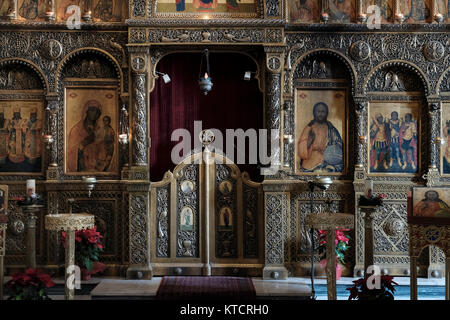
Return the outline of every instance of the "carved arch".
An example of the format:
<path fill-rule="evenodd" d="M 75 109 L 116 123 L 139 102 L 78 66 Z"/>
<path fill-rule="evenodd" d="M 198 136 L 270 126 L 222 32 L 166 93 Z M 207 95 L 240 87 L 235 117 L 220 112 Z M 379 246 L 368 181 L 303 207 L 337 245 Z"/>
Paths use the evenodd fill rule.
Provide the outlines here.
<path fill-rule="evenodd" d="M 22 65 L 30 69 L 37 75 L 40 80 L 45 95 L 48 94 L 49 90 L 49 86 L 48 81 L 43 71 L 34 63 L 28 60 L 20 58 L 7 58 L 5 59 L 1 59 L 0 62 L 0 68 L 11 65 L 17 64 Z"/>
<path fill-rule="evenodd" d="M 149 93 L 151 94 L 155 87 L 155 81 L 160 77 L 156 73 L 157 66 L 162 59 L 167 56 L 171 54 L 181 53 L 186 52 L 193 52 L 191 51 L 182 51 L 174 49 L 164 52 L 157 56 L 151 56 L 151 77 Z M 246 52 L 234 50 L 228 51 L 216 51 L 212 50 L 211 53 L 235 53 L 243 55 L 251 59 L 255 63 L 257 71 L 254 77 L 258 82 L 258 86 L 260 93 L 265 93 L 263 88 L 264 82 L 263 74 L 261 71 L 261 64 L 255 57 L 250 54 Z M 201 53 L 200 48 L 198 50 L 199 54 Z"/>
<path fill-rule="evenodd" d="M 58 65 L 55 72 L 56 76 L 55 78 L 57 84 L 60 83 L 62 72 L 71 60 L 80 55 L 85 53 L 89 53 L 101 56 L 107 59 L 112 65 L 116 72 L 117 77 L 120 82 L 120 91 L 122 95 L 124 92 L 124 79 L 123 72 L 118 61 L 109 53 L 106 51 L 98 48 L 90 47 L 83 48 L 77 49 L 67 54 L 61 61 Z M 60 86 L 58 84 L 56 87 L 57 93 Z"/>
<path fill-rule="evenodd" d="M 391 60 L 382 63 L 372 68 L 367 76 L 364 80 L 362 88 L 363 88 L 363 93 L 366 94 L 368 90 L 368 86 L 373 76 L 383 69 L 391 67 L 399 67 L 404 69 L 407 71 L 412 71 L 420 79 L 425 95 L 428 96 L 431 90 L 429 81 L 424 72 L 416 65 L 410 62 L 401 60 Z"/>
<path fill-rule="evenodd" d="M 302 61 L 310 57 L 317 56 L 327 56 L 336 58 L 342 62 L 351 78 L 351 82 L 350 86 L 352 90 L 352 95 L 354 95 L 356 86 L 357 78 L 357 74 L 356 70 L 354 66 L 348 58 L 341 53 L 333 49 L 327 49 L 315 49 L 307 52 L 303 54 L 299 57 L 297 59 L 292 66 L 292 71 L 289 77 L 289 91 L 292 96 L 293 92 L 294 82 L 294 77 L 296 70 L 300 65 Z"/>
<path fill-rule="evenodd" d="M 440 77 L 436 86 L 436 93 L 438 96 L 441 92 L 441 85 L 442 87 L 444 83 L 443 83 L 445 79 L 447 80 L 446 87 L 447 90 L 444 91 L 450 91 L 450 67 L 448 67 L 442 74 Z"/>

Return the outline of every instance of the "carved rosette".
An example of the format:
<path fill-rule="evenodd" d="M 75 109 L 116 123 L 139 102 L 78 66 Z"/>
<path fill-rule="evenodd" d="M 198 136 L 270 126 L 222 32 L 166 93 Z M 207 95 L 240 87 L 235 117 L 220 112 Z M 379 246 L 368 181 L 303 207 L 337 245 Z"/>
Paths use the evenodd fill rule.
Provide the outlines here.
<path fill-rule="evenodd" d="M 362 41 L 357 41 L 350 46 L 349 52 L 352 58 L 357 61 L 361 62 L 366 60 L 370 57 L 371 53 L 371 49 L 370 45 L 366 42 Z"/>
<path fill-rule="evenodd" d="M 146 5 L 147 1 L 145 0 L 133 0 L 131 4 L 131 8 L 133 17 L 141 18 L 146 16 Z"/>
<path fill-rule="evenodd" d="M 147 61 L 145 55 L 137 55 L 132 57 L 133 85 L 134 89 L 133 100 L 133 108 L 132 112 L 133 122 L 132 161 L 133 166 L 148 166 L 148 156 L 147 113 L 147 99 L 146 72 L 145 74 Z"/>
<path fill-rule="evenodd" d="M 440 60 L 445 54 L 446 50 L 443 44 L 437 41 L 431 41 L 425 45 L 423 51 L 424 55 L 426 59 L 432 62 L 435 62 Z"/>

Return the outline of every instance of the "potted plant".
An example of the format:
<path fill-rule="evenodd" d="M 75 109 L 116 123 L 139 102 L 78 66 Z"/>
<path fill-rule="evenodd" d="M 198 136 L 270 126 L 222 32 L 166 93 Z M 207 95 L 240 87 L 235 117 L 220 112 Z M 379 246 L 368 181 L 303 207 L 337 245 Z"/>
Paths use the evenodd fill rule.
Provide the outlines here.
<path fill-rule="evenodd" d="M 13 275 L 11 280 L 7 282 L 7 286 L 9 291 L 9 296 L 8 300 L 52 300 L 48 297 L 47 288 L 54 286 L 54 282 L 51 279 L 50 275 L 41 272 L 37 269 L 28 268 L 25 273 L 17 273 Z"/>
<path fill-rule="evenodd" d="M 80 267 L 81 271 L 82 280 L 89 280 L 91 277 L 91 275 L 101 272 L 105 269 L 105 265 L 99 262 L 99 255 L 103 250 L 103 246 L 100 240 L 104 237 L 97 230 L 97 225 L 93 229 L 79 230 L 75 231 L 75 263 Z M 62 232 L 62 240 L 65 246 L 66 233 Z"/>
<path fill-rule="evenodd" d="M 342 267 L 345 263 L 344 256 L 345 251 L 349 248 L 349 243 L 350 237 L 344 233 L 350 230 L 342 228 L 335 230 L 335 242 L 336 264 L 336 276 L 337 280 L 341 278 L 342 272 Z M 319 246 L 318 250 L 321 259 L 320 264 L 322 268 L 326 268 L 326 230 L 319 230 Z"/>
<path fill-rule="evenodd" d="M 393 277 L 386 275 L 380 275 L 380 287 L 371 289 L 367 286 L 368 282 L 372 280 L 369 279 L 370 275 L 366 275 L 365 278 L 361 278 L 353 281 L 354 285 L 346 289 L 350 291 L 350 295 L 348 301 L 353 299 L 358 300 L 394 300 L 394 294 L 395 290 L 394 285 L 399 285 L 393 281 Z"/>

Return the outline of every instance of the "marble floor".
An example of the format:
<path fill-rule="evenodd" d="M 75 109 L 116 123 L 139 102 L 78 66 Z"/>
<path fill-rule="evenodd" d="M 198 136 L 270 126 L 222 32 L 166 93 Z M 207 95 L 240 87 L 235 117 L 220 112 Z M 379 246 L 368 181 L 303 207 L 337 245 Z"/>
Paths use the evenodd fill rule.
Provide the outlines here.
<path fill-rule="evenodd" d="M 120 300 L 124 299 L 129 300 L 149 300 L 154 299 L 162 278 L 160 277 L 155 277 L 150 280 L 126 280 L 122 278 L 93 278 L 88 281 L 83 281 L 82 284 L 96 285 L 89 295 L 77 295 L 75 300 Z M 291 277 L 286 280 L 264 280 L 261 278 L 252 278 L 256 293 L 257 299 L 275 299 L 298 300 L 304 300 L 309 298 L 311 293 L 311 280 L 307 277 Z M 421 279 L 418 279 L 418 286 L 445 286 L 445 279 Z M 394 280 L 401 286 L 408 286 L 411 280 L 407 277 L 396 277 Z M 337 281 L 337 285 L 346 285 L 350 286 L 355 278 L 350 278 L 344 277 Z M 326 285 L 326 278 L 315 278 L 315 285 Z M 64 296 L 61 294 L 50 296 L 53 300 L 63 300 Z M 317 294 L 317 300 L 326 300 L 326 293 Z M 408 296 L 396 297 L 396 300 L 409 300 Z M 55 283 L 60 284 L 64 283 L 64 279 L 55 279 Z M 345 300 L 348 296 L 343 296 L 338 294 L 338 300 Z M 5 282 L 9 280 L 5 278 Z"/>

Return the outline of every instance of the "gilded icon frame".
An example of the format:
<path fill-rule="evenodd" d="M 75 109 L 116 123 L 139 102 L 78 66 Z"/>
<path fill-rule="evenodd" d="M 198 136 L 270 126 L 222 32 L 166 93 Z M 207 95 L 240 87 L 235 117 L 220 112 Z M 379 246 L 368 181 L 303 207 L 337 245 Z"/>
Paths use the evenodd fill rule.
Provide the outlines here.
<path fill-rule="evenodd" d="M 367 130 L 366 134 L 367 158 L 367 170 L 368 176 L 401 176 L 405 177 L 408 176 L 412 177 L 420 175 L 422 167 L 421 145 L 422 139 L 421 135 L 422 131 L 422 112 L 421 108 L 422 104 L 421 101 L 415 101 L 393 100 L 389 101 L 379 100 L 374 101 L 370 101 L 368 105 L 367 116 Z M 394 172 L 372 171 L 371 164 L 371 151 L 372 149 L 370 132 L 371 132 L 372 117 L 381 111 L 377 111 L 371 112 L 376 104 L 383 105 L 383 109 L 388 110 L 390 114 L 394 111 L 390 105 L 395 104 L 400 104 L 404 106 L 411 105 L 410 110 L 416 107 L 416 118 L 415 118 L 417 125 L 417 144 L 416 148 L 417 158 L 417 163 L 416 172 Z M 400 156 L 402 156 L 401 147 L 400 148 Z M 398 118 L 402 118 L 400 114 Z M 383 163 L 379 165 L 383 166 Z M 406 166 L 410 168 L 410 165 Z"/>
<path fill-rule="evenodd" d="M 0 108 L 5 108 L 12 109 L 16 106 L 21 104 L 25 104 L 27 109 L 33 108 L 33 107 L 38 109 L 38 120 L 41 121 L 41 128 L 42 134 L 46 130 L 45 125 L 45 114 L 44 110 L 45 102 L 43 99 L 33 98 L 35 99 L 4 99 L 0 100 Z M 46 162 L 46 155 L 44 143 L 41 138 L 40 152 L 40 156 L 41 162 L 40 171 L 0 171 L 0 176 L 40 176 L 44 175 L 44 173 Z M 22 106 L 18 108 L 25 108 Z M 27 119 L 21 118 L 25 121 Z M 23 162 L 27 160 L 25 159 Z"/>
<path fill-rule="evenodd" d="M 348 86 L 334 86 L 329 88 L 319 87 L 308 87 L 296 86 L 294 92 L 294 118 L 295 122 L 294 145 L 294 172 L 296 175 L 307 176 L 328 175 L 326 176 L 345 176 L 348 174 L 349 160 L 349 127 L 348 123 L 349 119 L 349 104 L 350 92 Z M 342 124 L 339 128 L 343 127 L 340 133 L 343 144 L 342 152 L 343 166 L 342 170 L 338 172 L 319 171 L 309 172 L 300 171 L 299 168 L 298 142 L 301 134 L 302 128 L 299 128 L 298 118 L 300 114 L 304 114 L 305 110 L 300 104 L 298 100 L 299 93 L 300 91 L 317 93 L 319 99 L 321 92 L 328 91 L 332 92 L 332 91 L 344 93 L 344 110 L 340 111 L 342 113 L 341 117 Z M 312 113 L 313 106 L 309 106 L 308 113 Z"/>
<path fill-rule="evenodd" d="M 119 153 L 118 131 L 120 127 L 119 122 L 119 94 L 116 86 L 112 85 L 93 85 L 89 86 L 85 85 L 68 85 L 64 87 L 64 173 L 69 176 L 84 176 L 88 175 L 103 176 L 117 176 L 120 172 L 120 161 L 118 153 Z M 100 92 L 105 91 L 109 91 L 113 96 L 112 101 L 113 105 L 108 105 L 108 113 L 105 115 L 110 117 L 110 125 L 114 132 L 114 154 L 110 164 L 113 170 L 105 172 L 106 171 L 75 171 L 68 168 L 69 160 L 69 156 L 68 151 L 69 147 L 70 132 L 76 125 L 81 122 L 80 118 L 76 124 L 69 123 L 68 115 L 76 108 L 80 109 L 79 105 L 73 106 L 69 105 L 68 100 L 71 90 L 90 91 L 96 91 Z M 84 101 L 83 106 L 87 101 L 94 100 L 100 100 L 95 94 L 93 99 L 91 96 L 87 96 L 82 100 Z M 98 118 L 99 124 L 100 126 L 103 119 Z M 99 117 L 103 118 L 105 117 L 102 113 Z M 104 104 L 99 101 L 102 106 Z"/>
<path fill-rule="evenodd" d="M 408 202 L 408 223 L 412 224 L 435 225 L 450 225 L 450 186 L 442 186 L 430 187 L 422 186 L 412 187 L 411 197 Z M 425 210 L 429 208 L 431 204 L 425 203 L 420 207 L 418 207 L 421 202 L 425 200 L 429 191 L 435 191 L 438 195 L 438 204 L 440 208 L 432 213 L 434 214 L 441 211 L 444 212 L 443 217 L 438 217 L 423 215 L 417 215 L 417 210 Z M 443 208 L 440 206 L 446 206 Z M 444 215 L 449 215 L 447 217 Z"/>

